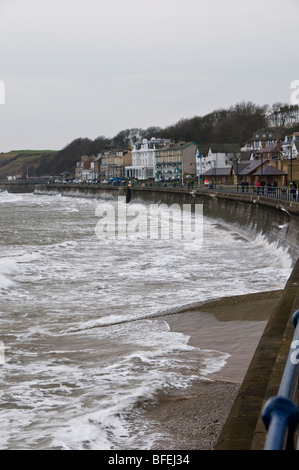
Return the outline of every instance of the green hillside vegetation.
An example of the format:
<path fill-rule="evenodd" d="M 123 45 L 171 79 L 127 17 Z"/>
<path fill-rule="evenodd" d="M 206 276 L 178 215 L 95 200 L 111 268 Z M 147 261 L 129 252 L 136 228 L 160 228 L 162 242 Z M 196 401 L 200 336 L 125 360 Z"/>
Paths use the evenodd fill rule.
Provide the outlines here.
<path fill-rule="evenodd" d="M 36 150 L 13 150 L 10 152 L 0 154 L 0 178 L 5 180 L 7 176 L 21 176 L 25 177 L 28 171 L 30 176 L 36 176 L 40 175 L 40 168 L 43 162 L 48 161 L 55 157 L 55 151 L 45 150 L 40 151 Z"/>
<path fill-rule="evenodd" d="M 43 150 L 13 150 L 7 153 L 0 154 L 0 180 L 12 175 L 27 175 L 32 176 L 59 175 L 64 172 L 73 173 L 77 162 L 81 160 L 82 155 L 96 155 L 111 147 L 126 149 L 142 138 L 169 138 L 175 141 L 182 139 L 195 142 L 200 145 L 227 143 L 237 143 L 241 146 L 250 141 L 254 132 L 259 129 L 268 125 L 267 113 L 272 112 L 276 113 L 281 118 L 291 112 L 293 107 L 283 103 L 274 103 L 271 108 L 267 105 L 259 106 L 251 102 L 241 102 L 227 109 L 218 109 L 204 116 L 196 116 L 188 119 L 184 118 L 173 124 L 163 128 L 153 126 L 146 129 L 134 128 L 122 130 L 112 138 L 100 136 L 93 140 L 88 138 L 77 138 L 59 151 Z M 299 126 L 297 125 L 292 128 L 285 129 L 288 134 L 299 130 Z"/>

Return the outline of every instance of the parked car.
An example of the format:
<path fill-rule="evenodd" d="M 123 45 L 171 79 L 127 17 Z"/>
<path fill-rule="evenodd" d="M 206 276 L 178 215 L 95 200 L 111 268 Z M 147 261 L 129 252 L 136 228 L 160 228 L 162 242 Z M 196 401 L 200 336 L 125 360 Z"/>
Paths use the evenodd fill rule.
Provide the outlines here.
<path fill-rule="evenodd" d="M 117 185 L 121 184 L 124 180 L 124 178 L 118 177 L 112 177 L 114 178 L 110 178 L 109 182 L 113 184 L 113 185 Z"/>

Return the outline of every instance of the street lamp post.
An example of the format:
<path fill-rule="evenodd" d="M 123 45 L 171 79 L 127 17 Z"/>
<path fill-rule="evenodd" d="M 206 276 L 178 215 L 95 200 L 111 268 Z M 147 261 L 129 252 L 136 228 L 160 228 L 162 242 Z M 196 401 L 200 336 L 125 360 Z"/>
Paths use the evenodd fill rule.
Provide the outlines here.
<path fill-rule="evenodd" d="M 261 154 L 261 181 L 263 181 L 263 148 L 266 146 L 264 138 L 262 141 Z"/>
<path fill-rule="evenodd" d="M 201 157 L 202 159 L 202 155 L 198 152 L 197 154 L 197 158 L 200 159 L 200 167 L 197 163 L 198 179 L 198 185 L 200 184 L 201 168 L 202 162 Z"/>
<path fill-rule="evenodd" d="M 291 162 L 290 164 L 291 174 L 290 172 L 291 185 L 293 180 L 292 173 L 292 144 L 291 142 L 290 155 Z"/>
<path fill-rule="evenodd" d="M 237 187 L 237 192 L 238 190 L 238 158 L 240 157 L 236 156 L 231 157 L 233 158 L 233 161 L 236 165 L 236 177 L 237 177 L 236 181 Z"/>
<path fill-rule="evenodd" d="M 215 155 L 214 170 L 214 177 L 215 189 L 216 187 L 216 183 L 217 181 L 216 176 L 217 160 L 217 154 Z"/>

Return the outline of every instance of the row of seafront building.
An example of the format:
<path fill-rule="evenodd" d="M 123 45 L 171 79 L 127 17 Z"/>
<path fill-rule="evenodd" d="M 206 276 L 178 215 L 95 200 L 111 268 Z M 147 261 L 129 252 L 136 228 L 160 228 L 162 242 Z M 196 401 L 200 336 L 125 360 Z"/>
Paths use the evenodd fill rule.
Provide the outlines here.
<path fill-rule="evenodd" d="M 219 144 L 201 145 L 197 143 L 181 141 L 173 142 L 169 139 L 151 138 L 150 140 L 144 139 L 135 143 L 132 148 L 124 149 L 116 149 L 110 148 L 98 155 L 82 156 L 81 161 L 77 162 L 75 173 L 76 179 L 80 181 L 103 181 L 112 178 L 120 178 L 159 181 L 168 181 L 191 177 L 219 184 L 235 184 L 244 181 L 254 186 L 257 179 L 265 179 L 272 184 L 275 180 L 281 186 L 287 184 L 292 180 L 299 180 L 299 170 L 297 162 L 299 162 L 299 131 L 288 136 L 272 128 L 262 128 L 253 133 L 251 142 L 242 147 L 238 144 Z"/>

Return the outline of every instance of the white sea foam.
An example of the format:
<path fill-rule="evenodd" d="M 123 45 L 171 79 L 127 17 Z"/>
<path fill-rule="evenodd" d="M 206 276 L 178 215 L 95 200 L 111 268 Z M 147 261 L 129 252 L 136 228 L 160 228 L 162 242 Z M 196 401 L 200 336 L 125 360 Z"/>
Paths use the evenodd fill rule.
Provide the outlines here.
<path fill-rule="evenodd" d="M 45 362 L 35 353 L 23 354 L 22 382 L 13 386 L 10 391 L 10 402 L 16 400 L 19 409 L 25 408 L 27 411 L 25 416 L 9 411 L 3 419 L 10 422 L 6 434 L 2 436 L 2 442 L 14 442 L 15 449 L 21 446 L 22 439 L 15 430 L 20 427 L 27 428 L 25 448 L 39 448 L 42 443 L 48 443 L 49 448 L 76 449 L 98 449 L 129 448 L 138 442 L 138 448 L 151 448 L 157 435 L 147 432 L 147 424 L 140 421 L 138 429 L 127 421 L 128 414 L 138 413 L 135 408 L 136 401 L 152 400 L 158 390 L 181 387 L 185 389 L 192 380 L 197 380 L 201 369 L 203 378 L 223 365 L 224 354 L 214 351 L 208 351 L 208 358 L 206 353 L 188 345 L 186 336 L 180 333 L 171 333 L 167 324 L 163 321 L 144 321 L 141 330 L 136 323 L 133 327 L 125 324 L 120 328 L 113 328 L 113 338 L 117 343 L 130 346 L 131 352 L 119 354 L 117 359 L 113 354 L 113 349 L 108 349 L 107 354 L 112 354 L 113 361 L 93 364 L 92 373 L 85 374 L 85 370 L 91 372 L 90 365 L 86 369 L 78 367 L 77 363 L 67 359 L 70 353 L 68 349 L 47 351 L 54 359 Z M 188 355 L 183 362 L 181 355 L 182 350 Z M 18 367 L 12 364 L 9 371 L 17 371 Z M 88 357 L 89 350 L 80 352 Z M 8 395 L 4 389 L 4 402 Z M 196 354 L 190 359 L 191 350 Z M 83 402 L 80 397 L 83 392 Z M 58 354 L 60 359 L 54 357 Z M 46 415 L 43 410 L 48 410 Z"/>
<path fill-rule="evenodd" d="M 3 257 L 4 258 L 0 258 L 0 289 L 8 289 L 11 287 L 15 285 L 15 278 L 17 275 L 19 271 L 17 264 L 15 260 L 11 258 Z"/>
<path fill-rule="evenodd" d="M 10 199 L 10 203 L 1 205 L 0 222 L 9 234 L 2 243 L 7 257 L 0 258 L 0 276 L 2 324 L 6 354 L 0 379 L 2 398 L 0 448 L 53 449 L 98 449 L 151 448 L 157 435 L 149 426 L 136 404 L 155 399 L 159 392 L 178 387 L 186 388 L 195 380 L 208 380 L 227 363 L 228 354 L 224 351 L 191 347 L 188 336 L 170 329 L 164 316 L 186 310 L 205 301 L 230 295 L 282 288 L 291 271 L 290 256 L 275 244 L 269 244 L 262 235 L 251 238 L 228 228 L 216 227 L 210 220 L 205 221 L 203 249 L 195 255 L 181 248 L 180 240 L 97 240 L 94 229 L 98 220 L 93 213 L 98 201 L 91 199 L 26 194 L 21 197 L 1 193 L 0 198 Z M 15 209 L 23 224 L 16 225 Z"/>
<path fill-rule="evenodd" d="M 15 204 L 23 200 L 24 199 L 22 194 L 8 193 L 10 192 L 4 191 L 0 191 L 0 204 L 6 204 L 11 203 Z"/>

